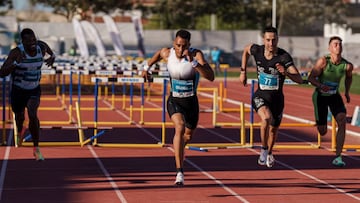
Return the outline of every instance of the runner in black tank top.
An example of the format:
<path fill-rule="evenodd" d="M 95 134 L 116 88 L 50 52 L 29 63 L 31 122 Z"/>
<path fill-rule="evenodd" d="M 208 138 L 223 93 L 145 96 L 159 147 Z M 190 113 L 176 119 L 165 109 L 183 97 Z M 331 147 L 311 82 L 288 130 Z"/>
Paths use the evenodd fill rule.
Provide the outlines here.
<path fill-rule="evenodd" d="M 264 45 L 251 44 L 245 47 L 242 58 L 242 64 L 240 78 L 241 83 L 245 85 L 247 84 L 246 70 L 247 62 L 250 55 L 253 55 L 256 65 L 258 80 L 258 87 L 252 99 L 252 103 L 255 110 L 261 118 L 260 136 L 261 136 L 262 147 L 258 163 L 261 165 L 267 165 L 268 167 L 272 167 L 275 161 L 272 150 L 276 140 L 278 128 L 281 122 L 284 106 L 283 84 L 286 76 L 298 83 L 303 83 L 301 76 L 294 64 L 291 56 L 284 50 L 277 47 L 278 39 L 277 29 L 272 27 L 268 27 L 264 29 L 263 40 Z"/>

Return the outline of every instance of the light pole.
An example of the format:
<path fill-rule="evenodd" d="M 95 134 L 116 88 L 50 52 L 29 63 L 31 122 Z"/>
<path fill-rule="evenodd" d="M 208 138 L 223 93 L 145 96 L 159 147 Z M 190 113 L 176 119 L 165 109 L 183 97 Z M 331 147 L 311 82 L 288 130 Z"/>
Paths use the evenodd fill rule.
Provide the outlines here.
<path fill-rule="evenodd" d="M 275 27 L 276 27 L 276 0 L 272 0 L 272 26 Z"/>

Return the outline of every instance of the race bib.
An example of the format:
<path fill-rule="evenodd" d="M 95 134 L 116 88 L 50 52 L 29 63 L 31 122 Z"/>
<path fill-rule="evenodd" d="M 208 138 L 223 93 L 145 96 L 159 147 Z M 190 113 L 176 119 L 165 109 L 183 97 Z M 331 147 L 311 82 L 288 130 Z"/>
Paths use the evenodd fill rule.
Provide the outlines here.
<path fill-rule="evenodd" d="M 324 93 L 332 95 L 337 93 L 338 88 L 339 84 L 334 82 L 324 82 L 323 84 L 329 87 L 330 88 L 329 90 L 325 92 L 321 90 L 321 93 Z"/>
<path fill-rule="evenodd" d="M 278 90 L 279 88 L 279 79 L 278 75 L 274 75 L 268 74 L 261 72 L 260 72 L 258 77 L 259 81 L 259 86 L 261 90 Z"/>
<path fill-rule="evenodd" d="M 194 95 L 194 88 L 193 81 L 191 80 L 180 80 L 172 79 L 172 95 L 173 97 L 184 98 L 189 97 Z"/>

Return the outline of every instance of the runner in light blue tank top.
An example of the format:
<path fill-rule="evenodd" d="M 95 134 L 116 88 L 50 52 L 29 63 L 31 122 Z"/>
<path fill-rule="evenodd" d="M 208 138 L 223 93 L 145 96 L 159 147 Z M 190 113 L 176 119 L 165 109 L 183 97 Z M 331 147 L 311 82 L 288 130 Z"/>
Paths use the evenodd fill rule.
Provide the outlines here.
<path fill-rule="evenodd" d="M 15 133 L 16 141 L 15 146 L 20 146 L 26 129 L 23 125 L 25 118 L 25 108 L 27 108 L 29 123 L 28 128 L 32 137 L 34 147 L 33 154 L 36 160 L 40 161 L 44 160 L 39 148 L 40 123 L 37 115 L 37 111 L 40 103 L 41 88 L 40 90 L 41 68 L 44 61 L 48 67 L 53 65 L 55 59 L 55 55 L 46 43 L 36 39 L 35 34 L 32 29 L 26 28 L 21 31 L 21 36 L 22 44 L 11 50 L 7 58 L 0 69 L 0 78 L 11 74 L 11 81 L 12 85 L 11 90 L 11 106 L 14 113 L 17 130 Z M 44 60 L 45 55 L 49 56 Z"/>

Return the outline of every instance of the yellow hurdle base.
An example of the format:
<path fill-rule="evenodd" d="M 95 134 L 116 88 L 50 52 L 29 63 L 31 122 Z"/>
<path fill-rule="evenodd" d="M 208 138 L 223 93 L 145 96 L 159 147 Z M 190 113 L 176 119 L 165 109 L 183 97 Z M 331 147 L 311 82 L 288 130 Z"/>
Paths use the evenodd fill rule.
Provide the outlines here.
<path fill-rule="evenodd" d="M 81 146 L 80 142 L 39 142 L 39 146 L 41 147 L 42 146 L 49 146 L 47 147 L 55 146 L 53 147 L 58 146 Z M 32 147 L 33 145 L 33 143 L 31 142 L 23 142 L 21 146 L 28 147 Z"/>
<path fill-rule="evenodd" d="M 130 144 L 122 143 L 98 143 L 94 146 L 103 147 L 120 147 L 137 148 L 135 147 L 144 148 L 151 148 L 162 147 L 165 145 L 161 143 L 155 144 L 134 144 L 128 143 Z"/>
<path fill-rule="evenodd" d="M 190 143 L 192 144 L 187 144 L 187 146 L 194 147 L 199 147 L 207 149 L 217 149 L 234 148 L 252 148 L 253 146 L 249 144 L 233 143 Z"/>
<path fill-rule="evenodd" d="M 343 147 L 343 151 L 350 152 L 359 152 L 360 150 L 360 145 L 344 145 Z"/>
<path fill-rule="evenodd" d="M 282 145 L 278 144 L 280 145 L 275 145 L 274 148 L 279 149 L 319 149 L 320 147 L 320 145 L 314 144 L 302 145 L 298 144 L 288 145 Z"/>

